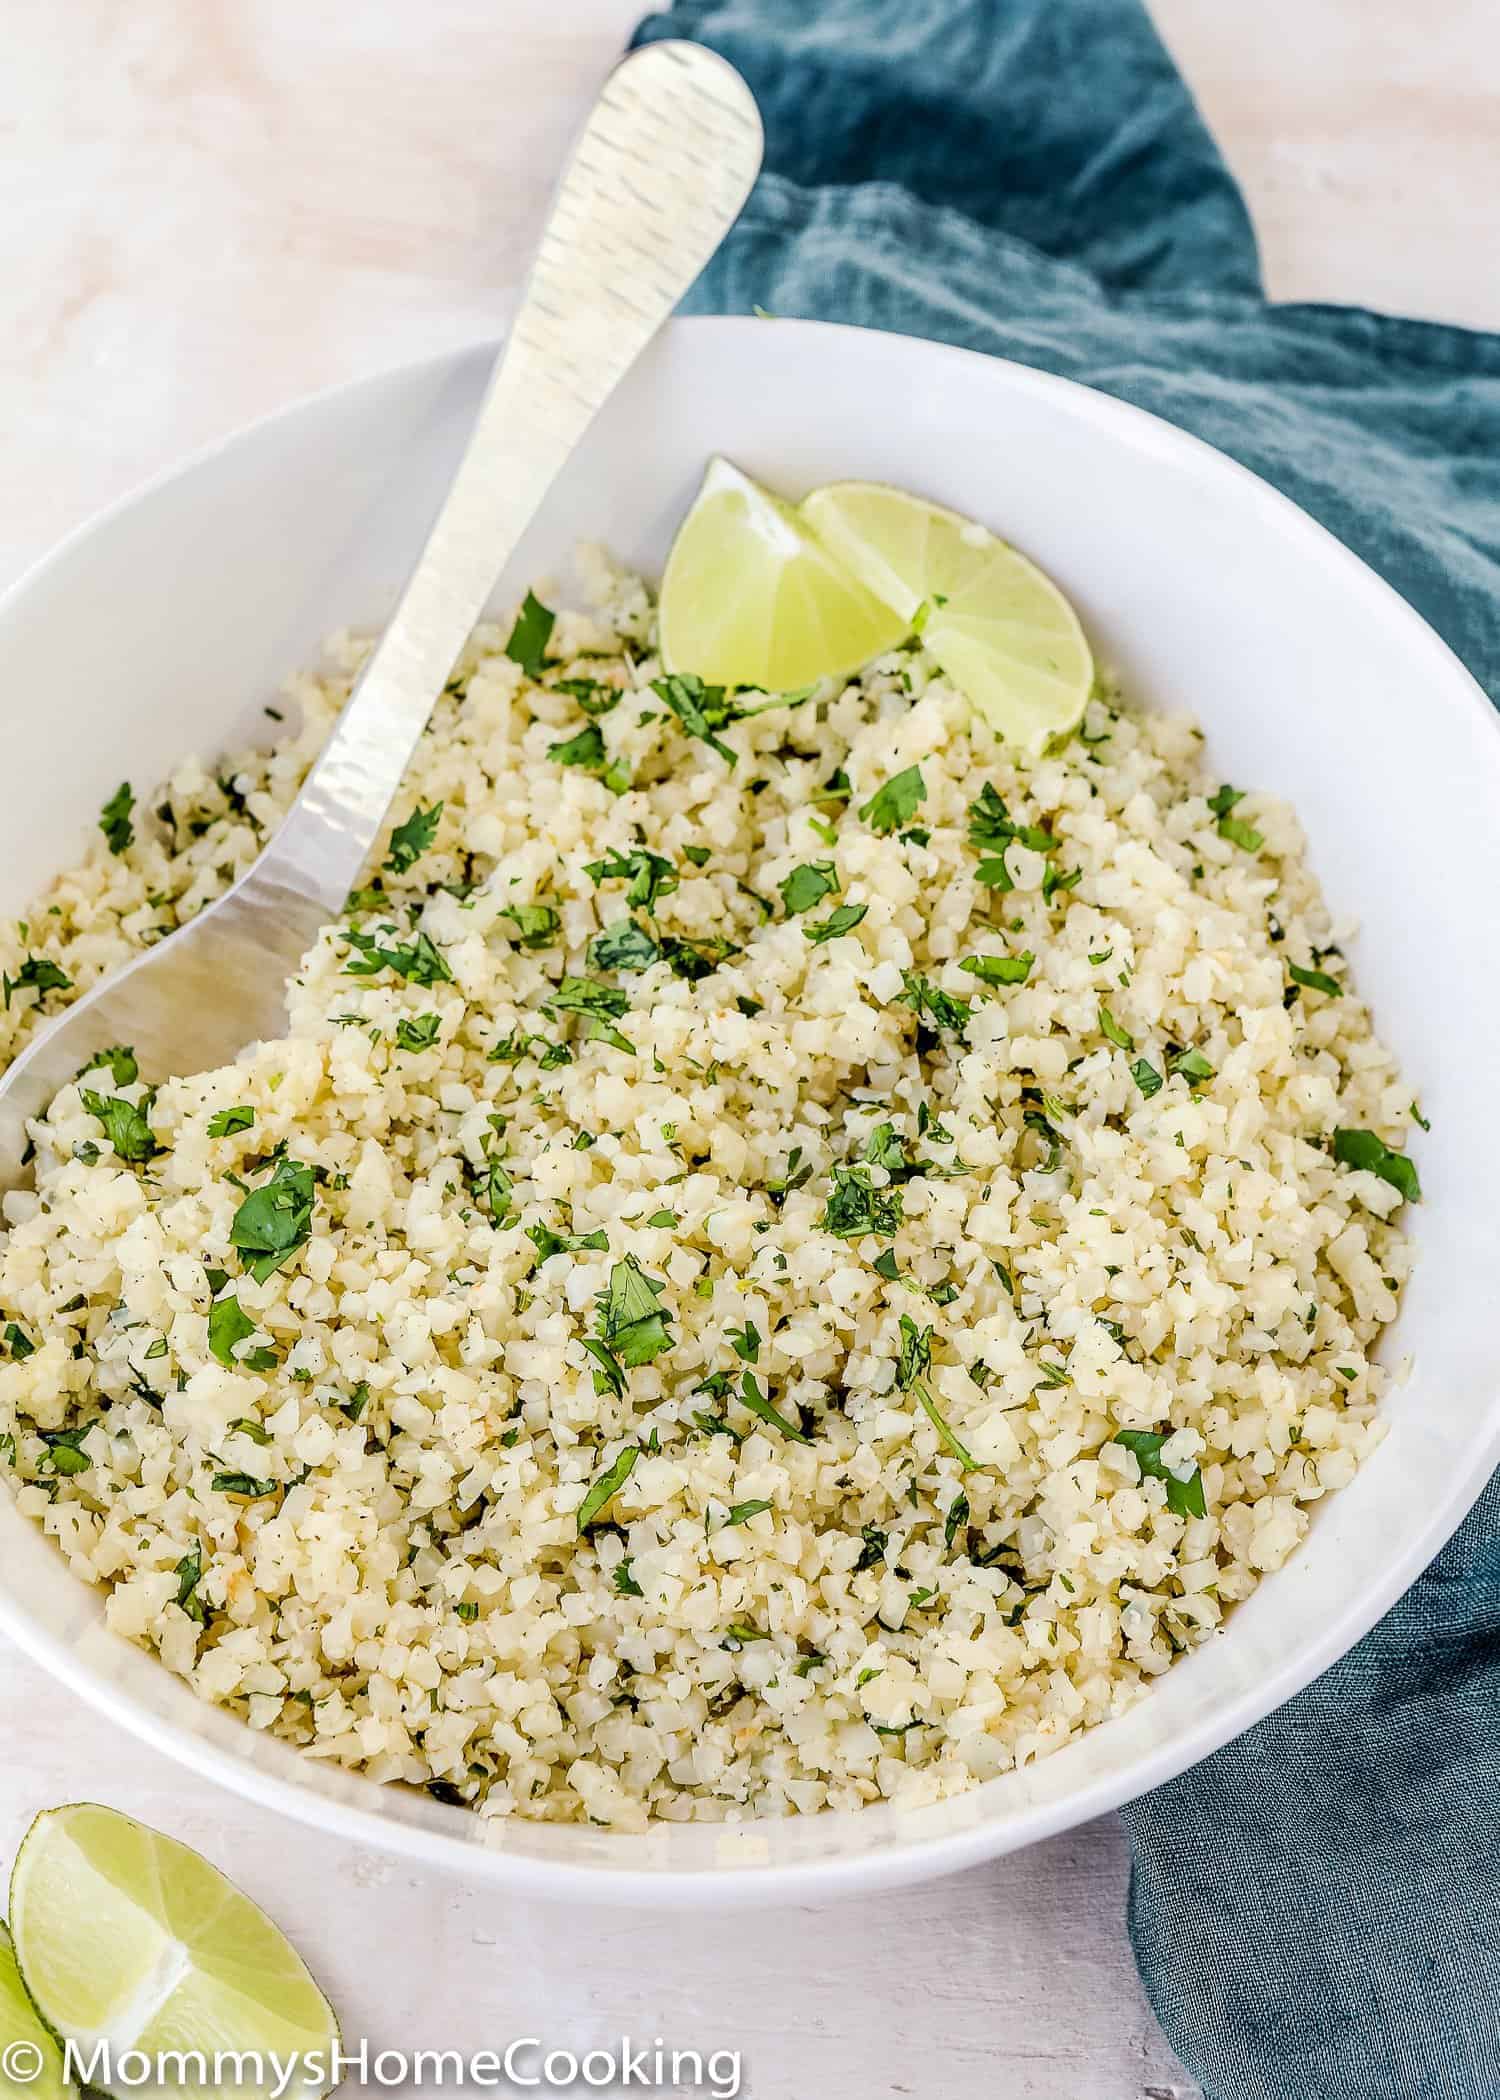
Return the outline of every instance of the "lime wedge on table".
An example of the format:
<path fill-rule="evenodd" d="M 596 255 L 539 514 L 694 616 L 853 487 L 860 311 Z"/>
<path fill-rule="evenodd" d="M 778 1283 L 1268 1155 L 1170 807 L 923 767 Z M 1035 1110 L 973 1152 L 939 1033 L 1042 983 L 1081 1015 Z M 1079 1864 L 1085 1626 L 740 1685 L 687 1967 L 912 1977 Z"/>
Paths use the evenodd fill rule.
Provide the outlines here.
<path fill-rule="evenodd" d="M 667 671 L 696 674 L 709 683 L 787 692 L 857 670 L 904 639 L 910 621 L 867 588 L 805 528 L 796 511 L 723 460 L 715 458 L 671 548 L 659 599 L 661 651 Z"/>
<path fill-rule="evenodd" d="M 261 2051 L 268 2059 L 263 2087 L 251 2078 L 234 2086 L 240 2100 L 274 2088 L 277 2076 L 268 2058 L 328 2054 L 339 2037 L 333 2013 L 295 1951 L 269 1919 L 206 1861 L 190 1849 L 106 1808 L 80 1803 L 38 1816 L 20 1845 L 11 1880 L 11 1927 L 25 1988 L 49 2028 L 87 2049 L 105 2035 L 115 2051 L 225 2051 Z M 294 2087 L 300 2096 L 327 2091 L 327 2078 L 303 2084 Z M 141 2088 L 117 2082 L 110 2090 L 122 2093 Z"/>
<path fill-rule="evenodd" d="M 1078 724 L 1093 684 L 1092 654 L 1076 615 L 1063 594 L 1031 561 L 980 525 L 923 499 L 882 484 L 847 482 L 816 489 L 801 505 L 800 516 L 837 560 L 911 626 L 921 619 L 923 644 L 952 681 L 1003 738 L 1031 752 Z"/>
<path fill-rule="evenodd" d="M 61 2052 L 34 2009 L 22 1984 L 8 1932 L 0 1925 L 0 2100 L 63 2100 L 73 2091 L 64 2076 Z"/>

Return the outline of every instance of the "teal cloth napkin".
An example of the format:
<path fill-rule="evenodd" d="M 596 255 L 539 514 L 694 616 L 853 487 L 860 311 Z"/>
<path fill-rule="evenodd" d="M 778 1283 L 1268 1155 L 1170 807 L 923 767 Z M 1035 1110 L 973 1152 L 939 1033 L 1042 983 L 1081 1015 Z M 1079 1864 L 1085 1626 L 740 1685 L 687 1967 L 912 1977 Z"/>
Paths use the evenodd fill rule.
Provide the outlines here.
<path fill-rule="evenodd" d="M 1135 402 L 1198 434 L 1277 484 L 1383 573 L 1441 632 L 1500 703 L 1500 337 L 1339 307 L 1267 302 L 1246 207 L 1138 0 L 682 0 L 637 37 L 692 36 L 725 53 L 750 80 L 768 124 L 767 169 L 739 226 L 687 301 L 690 310 L 816 317 L 932 336 L 1054 371 Z M 1393 1611 L 1345 1660 L 1258 1728 L 1123 1814 L 1133 1851 L 1129 1922 L 1142 1978 L 1166 2033 L 1213 2100 L 1500 2100 L 1500 1483 L 1492 1482 L 1455 1541 Z"/>

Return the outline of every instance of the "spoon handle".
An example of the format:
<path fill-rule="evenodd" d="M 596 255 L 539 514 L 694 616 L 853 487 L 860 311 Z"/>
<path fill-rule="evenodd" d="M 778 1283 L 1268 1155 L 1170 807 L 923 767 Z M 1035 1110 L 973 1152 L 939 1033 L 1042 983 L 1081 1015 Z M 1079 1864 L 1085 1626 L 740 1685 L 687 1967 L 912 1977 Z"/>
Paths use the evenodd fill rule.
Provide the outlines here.
<path fill-rule="evenodd" d="M 627 56 L 608 80 L 563 173 L 517 313 L 460 467 L 405 591 L 327 744 L 280 829 L 240 887 L 243 908 L 276 913 L 287 951 L 296 955 L 345 904 L 439 695 L 508 558 L 592 419 L 714 252 L 739 212 L 760 167 L 763 134 L 754 100 L 736 72 L 704 46 L 665 40 Z"/>

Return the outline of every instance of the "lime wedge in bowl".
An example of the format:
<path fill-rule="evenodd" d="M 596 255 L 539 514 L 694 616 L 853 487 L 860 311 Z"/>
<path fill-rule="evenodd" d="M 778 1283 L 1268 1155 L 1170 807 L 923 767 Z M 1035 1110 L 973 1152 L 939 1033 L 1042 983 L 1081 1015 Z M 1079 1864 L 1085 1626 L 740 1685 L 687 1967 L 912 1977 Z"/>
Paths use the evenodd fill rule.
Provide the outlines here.
<path fill-rule="evenodd" d="M 26 1993 L 50 2031 L 77 2043 L 85 2056 L 106 2037 L 113 2052 L 203 2051 L 211 2064 L 215 2052 L 260 2052 L 266 2060 L 264 2080 L 235 2081 L 242 2100 L 274 2090 L 278 2077 L 270 2057 L 301 2059 L 294 2090 L 309 2097 L 328 2090 L 339 2031 L 333 2013 L 297 1953 L 266 1916 L 200 1855 L 117 1812 L 91 1804 L 75 1804 L 38 1815 L 21 1843 L 11 1878 L 11 1933 Z M 140 2087 L 134 2077 L 103 2087 L 123 2095 Z"/>
<path fill-rule="evenodd" d="M 65 2077 L 62 2056 L 56 2042 L 39 2017 L 23 1986 L 8 1931 L 0 1924 L 0 2100 L 67 2100 L 74 2090 Z"/>
<path fill-rule="evenodd" d="M 722 459 L 714 459 L 671 547 L 659 597 L 661 655 L 667 671 L 695 674 L 710 684 L 787 692 L 851 673 L 905 639 L 910 621 L 872 591 L 805 526 L 794 509 Z"/>
<path fill-rule="evenodd" d="M 926 500 L 882 484 L 847 482 L 816 489 L 800 505 L 800 518 L 836 560 L 912 627 L 919 625 L 924 647 L 1003 739 L 1033 753 L 1077 725 L 1093 687 L 1093 657 L 1077 617 L 1064 595 L 1033 563 L 986 528 Z"/>

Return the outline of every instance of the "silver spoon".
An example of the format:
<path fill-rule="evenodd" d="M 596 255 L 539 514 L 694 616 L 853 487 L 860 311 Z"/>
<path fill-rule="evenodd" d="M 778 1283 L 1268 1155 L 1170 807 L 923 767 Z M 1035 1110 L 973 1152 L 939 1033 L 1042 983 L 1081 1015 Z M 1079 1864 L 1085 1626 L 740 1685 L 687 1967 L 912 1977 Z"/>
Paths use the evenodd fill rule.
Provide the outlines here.
<path fill-rule="evenodd" d="M 33 1039 L 0 1081 L 0 1189 L 18 1184 L 30 1118 L 43 1114 L 58 1090 L 109 1045 L 131 1043 L 144 1072 L 156 1079 L 219 1066 L 284 1024 L 283 987 L 323 926 L 338 916 L 371 850 L 434 704 L 522 533 L 599 410 L 723 240 L 759 171 L 764 138 L 756 105 L 740 75 L 704 46 L 667 40 L 640 49 L 617 66 L 582 131 L 561 181 L 517 312 L 454 482 L 396 610 L 297 799 L 259 859 L 225 894 L 161 944 L 85 994 Z"/>

